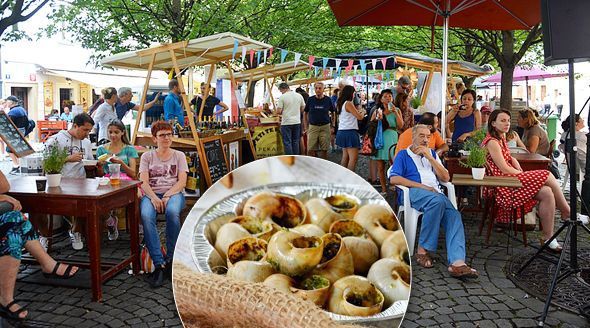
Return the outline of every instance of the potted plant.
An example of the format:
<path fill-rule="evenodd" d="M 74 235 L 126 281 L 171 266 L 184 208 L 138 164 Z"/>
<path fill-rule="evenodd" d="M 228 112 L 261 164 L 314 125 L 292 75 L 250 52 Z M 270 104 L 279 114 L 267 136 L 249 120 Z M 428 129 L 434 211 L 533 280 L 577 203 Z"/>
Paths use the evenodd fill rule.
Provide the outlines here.
<path fill-rule="evenodd" d="M 469 148 L 469 154 L 465 160 L 466 161 L 460 161 L 460 166 L 471 168 L 473 178 L 477 180 L 482 180 L 485 175 L 485 168 L 487 152 L 487 148 L 476 146 Z"/>
<path fill-rule="evenodd" d="M 48 187 L 59 187 L 61 180 L 61 173 L 62 169 L 66 162 L 68 155 L 67 149 L 54 146 L 55 147 L 49 147 L 44 151 L 43 158 L 43 169 L 46 176 L 47 180 Z"/>
<path fill-rule="evenodd" d="M 412 108 L 417 109 L 422 105 L 422 102 L 420 97 L 416 96 L 417 97 L 413 97 L 410 101 L 410 105 Z"/>

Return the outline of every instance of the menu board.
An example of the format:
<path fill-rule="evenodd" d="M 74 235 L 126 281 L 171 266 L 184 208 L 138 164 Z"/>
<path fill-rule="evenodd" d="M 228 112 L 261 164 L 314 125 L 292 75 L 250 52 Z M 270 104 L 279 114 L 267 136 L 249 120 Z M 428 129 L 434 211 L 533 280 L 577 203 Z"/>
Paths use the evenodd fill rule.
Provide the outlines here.
<path fill-rule="evenodd" d="M 214 136 L 202 139 L 201 140 L 201 162 L 203 165 L 203 171 L 208 186 L 210 186 L 229 172 L 227 160 L 222 141 L 220 136 Z"/>
<path fill-rule="evenodd" d="M 11 151 L 13 153 L 18 157 L 22 157 L 26 156 L 35 152 L 31 145 L 27 141 L 22 133 L 17 128 L 5 112 L 0 112 L 0 138 L 4 141 Z"/>

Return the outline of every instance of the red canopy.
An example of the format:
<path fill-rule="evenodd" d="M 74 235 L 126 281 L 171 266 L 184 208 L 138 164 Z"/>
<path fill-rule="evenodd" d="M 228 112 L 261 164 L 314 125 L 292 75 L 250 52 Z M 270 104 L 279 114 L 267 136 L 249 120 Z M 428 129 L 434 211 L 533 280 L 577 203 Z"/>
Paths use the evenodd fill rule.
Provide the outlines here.
<path fill-rule="evenodd" d="M 442 11 L 436 7 L 441 6 L 441 1 L 436 0 L 327 0 L 340 26 L 443 26 Z M 541 22 L 540 0 L 450 0 L 450 16 L 449 27 L 473 28 L 487 30 L 512 30 L 529 29 Z"/>

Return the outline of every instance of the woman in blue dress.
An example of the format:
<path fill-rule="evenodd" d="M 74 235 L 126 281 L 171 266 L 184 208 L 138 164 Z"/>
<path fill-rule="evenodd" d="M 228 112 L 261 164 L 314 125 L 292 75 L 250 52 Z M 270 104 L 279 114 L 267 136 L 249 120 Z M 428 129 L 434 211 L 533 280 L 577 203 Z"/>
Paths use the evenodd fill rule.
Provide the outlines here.
<path fill-rule="evenodd" d="M 399 108 L 393 107 L 393 92 L 389 89 L 384 89 L 380 94 L 375 107 L 372 111 L 371 120 L 373 122 L 382 121 L 383 137 L 383 147 L 377 151 L 376 155 L 371 158 L 376 161 L 378 173 L 380 179 L 381 189 L 381 193 L 384 197 L 387 192 L 387 186 L 385 174 L 386 163 L 388 163 L 390 158 L 390 149 L 394 144 L 397 144 L 398 137 L 397 128 L 402 126 L 403 124 L 402 114 Z M 391 154 L 395 153 L 393 149 L 391 149 Z"/>

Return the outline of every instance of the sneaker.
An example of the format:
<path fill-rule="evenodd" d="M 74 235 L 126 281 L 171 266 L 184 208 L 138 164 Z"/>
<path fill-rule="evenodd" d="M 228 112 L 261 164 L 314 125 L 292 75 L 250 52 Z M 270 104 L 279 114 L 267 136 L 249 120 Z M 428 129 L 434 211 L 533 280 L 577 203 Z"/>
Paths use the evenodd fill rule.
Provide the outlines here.
<path fill-rule="evenodd" d="M 47 252 L 49 241 L 48 243 L 48 238 L 43 236 L 39 236 L 39 241 L 44 250 Z"/>
<path fill-rule="evenodd" d="M 10 174 L 16 174 L 20 172 L 20 166 L 16 166 L 18 167 L 13 167 L 10 172 Z"/>
<path fill-rule="evenodd" d="M 112 241 L 117 240 L 119 236 L 118 227 L 118 218 L 114 215 L 112 211 L 111 211 L 110 215 L 106 222 L 108 233 L 108 239 Z"/>
<path fill-rule="evenodd" d="M 165 272 L 166 271 L 165 267 L 159 266 L 155 268 L 154 272 L 148 274 L 146 278 L 145 279 L 152 288 L 156 288 L 161 286 L 164 284 Z"/>
<path fill-rule="evenodd" d="M 81 250 L 83 247 L 82 236 L 80 232 L 72 232 L 70 229 L 69 233 L 72 247 L 74 250 Z"/>

